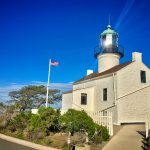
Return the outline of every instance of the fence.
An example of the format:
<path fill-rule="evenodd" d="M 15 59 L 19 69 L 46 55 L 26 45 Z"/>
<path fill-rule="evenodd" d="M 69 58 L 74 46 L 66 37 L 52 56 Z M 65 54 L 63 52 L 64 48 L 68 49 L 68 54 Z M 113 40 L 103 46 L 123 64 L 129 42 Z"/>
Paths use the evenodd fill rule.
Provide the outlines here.
<path fill-rule="evenodd" d="M 88 112 L 88 114 L 94 121 L 96 123 L 100 125 L 104 126 L 108 129 L 110 137 L 111 136 L 113 135 L 113 123 L 112 116 L 112 112 L 108 112 L 105 114 L 102 113 L 104 112 L 98 111 L 96 112 Z"/>

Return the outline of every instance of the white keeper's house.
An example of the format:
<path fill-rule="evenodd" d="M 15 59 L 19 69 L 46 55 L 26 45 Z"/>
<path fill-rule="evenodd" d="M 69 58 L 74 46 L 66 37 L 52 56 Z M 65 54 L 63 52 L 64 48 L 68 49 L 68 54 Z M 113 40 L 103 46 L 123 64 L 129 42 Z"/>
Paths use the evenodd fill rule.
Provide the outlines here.
<path fill-rule="evenodd" d="M 84 110 L 88 112 L 92 112 L 101 111 L 104 115 L 108 112 L 112 112 L 113 116 L 113 123 L 118 125 L 122 123 L 136 123 L 145 121 L 145 111 L 150 108 L 150 69 L 143 63 L 142 58 L 142 53 L 136 52 L 132 52 L 132 60 L 128 62 L 121 64 L 119 63 L 120 59 L 124 57 L 124 51 L 122 47 L 118 45 L 118 33 L 113 30 L 109 24 L 106 30 L 101 33 L 99 46 L 95 48 L 94 56 L 98 59 L 98 72 L 88 71 L 86 76 L 73 83 L 73 90 L 63 94 L 62 103 L 62 113 L 66 112 L 70 108 L 78 110 Z"/>

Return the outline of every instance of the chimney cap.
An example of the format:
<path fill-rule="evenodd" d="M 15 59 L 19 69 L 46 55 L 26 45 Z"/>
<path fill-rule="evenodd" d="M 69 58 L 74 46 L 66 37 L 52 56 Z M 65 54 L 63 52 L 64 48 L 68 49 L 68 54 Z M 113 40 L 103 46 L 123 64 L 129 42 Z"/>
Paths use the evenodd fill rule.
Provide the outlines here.
<path fill-rule="evenodd" d="M 89 75 L 93 73 L 93 70 L 88 69 L 87 71 L 87 75 Z"/>
<path fill-rule="evenodd" d="M 132 55 L 132 61 L 135 61 L 142 62 L 142 53 L 138 52 L 133 52 Z"/>

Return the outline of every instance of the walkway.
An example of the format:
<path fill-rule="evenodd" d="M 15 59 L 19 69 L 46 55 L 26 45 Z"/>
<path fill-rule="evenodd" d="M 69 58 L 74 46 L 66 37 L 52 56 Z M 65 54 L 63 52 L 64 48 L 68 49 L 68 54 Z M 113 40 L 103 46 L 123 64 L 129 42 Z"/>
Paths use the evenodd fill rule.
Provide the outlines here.
<path fill-rule="evenodd" d="M 34 150 L 32 149 L 41 150 L 61 150 L 59 149 L 54 148 L 46 146 L 45 146 L 38 144 L 23 140 L 8 136 L 4 135 L 5 134 L 0 134 L 0 145 L 1 143 L 0 148 L 0 150 L 31 150 L 31 149 Z M 16 145 L 18 147 L 23 147 L 18 149 L 13 149 L 13 146 L 14 146 Z M 10 145 L 13 145 L 12 147 L 11 149 L 8 149 L 12 146 Z M 27 149 L 27 147 L 31 147 L 29 148 Z M 8 146 L 7 144 L 8 142 Z"/>
<path fill-rule="evenodd" d="M 123 126 L 117 134 L 113 137 L 112 138 L 104 147 L 103 150 L 142 150 L 142 141 L 141 143 L 142 139 L 142 135 L 138 132 L 142 132 L 145 131 L 145 125 L 143 124 L 133 124 L 129 125 L 123 125 Z"/>
<path fill-rule="evenodd" d="M 34 150 L 34 149 L 24 146 L 14 143 L 6 141 L 2 139 L 0 139 L 0 150 Z"/>

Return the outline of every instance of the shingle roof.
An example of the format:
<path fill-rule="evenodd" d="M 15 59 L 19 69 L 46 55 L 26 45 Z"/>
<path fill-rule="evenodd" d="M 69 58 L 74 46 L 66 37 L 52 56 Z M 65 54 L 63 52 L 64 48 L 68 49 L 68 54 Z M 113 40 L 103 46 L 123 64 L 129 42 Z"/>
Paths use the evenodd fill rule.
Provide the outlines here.
<path fill-rule="evenodd" d="M 105 75 L 109 74 L 114 73 L 120 70 L 128 65 L 132 63 L 133 62 L 126 62 L 128 63 L 124 63 L 113 67 L 103 72 L 99 73 L 95 72 L 78 80 L 73 83 L 73 84 L 77 84 L 81 82 L 82 81 L 83 81 L 91 79 Z"/>

